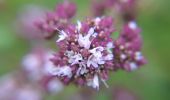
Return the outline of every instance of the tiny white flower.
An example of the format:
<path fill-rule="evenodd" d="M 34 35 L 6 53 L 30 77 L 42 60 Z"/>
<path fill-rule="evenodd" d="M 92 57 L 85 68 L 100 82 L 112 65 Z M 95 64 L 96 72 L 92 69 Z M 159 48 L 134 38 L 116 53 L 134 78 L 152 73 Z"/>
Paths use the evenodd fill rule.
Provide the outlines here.
<path fill-rule="evenodd" d="M 107 44 L 107 48 L 110 49 L 114 48 L 114 44 L 112 42 L 108 42 Z"/>
<path fill-rule="evenodd" d="M 89 49 L 91 44 L 90 38 L 93 34 L 94 36 L 94 28 L 90 28 L 87 35 L 85 36 L 84 36 L 81 34 L 79 34 L 78 38 L 78 42 L 80 46 L 85 48 L 88 49 Z"/>
<path fill-rule="evenodd" d="M 42 64 L 40 59 L 37 58 L 39 57 L 35 54 L 29 54 L 26 56 L 25 57 L 22 63 L 22 65 L 23 69 L 28 72 L 28 77 L 33 80 L 40 80 L 38 79 L 42 78 L 42 74 L 43 68 L 41 68 Z"/>
<path fill-rule="evenodd" d="M 83 74 L 88 72 L 87 68 L 86 70 L 86 65 L 83 63 L 79 63 L 79 69 L 78 69 L 76 74 L 79 75 L 83 75 Z"/>
<path fill-rule="evenodd" d="M 141 52 L 136 52 L 135 55 L 135 59 L 137 60 L 141 60 L 143 57 Z"/>
<path fill-rule="evenodd" d="M 87 63 L 87 67 L 90 67 L 91 64 L 94 68 L 98 68 L 98 64 L 104 64 L 105 62 L 102 56 L 102 52 L 104 49 L 104 48 L 100 46 L 95 48 L 94 48 L 88 51 L 93 54 L 89 56 L 91 57 L 89 57 Z"/>
<path fill-rule="evenodd" d="M 42 97 L 39 91 L 30 87 L 31 86 L 25 86 L 25 87 L 17 89 L 16 92 L 15 96 L 15 100 L 41 100 L 42 98 Z"/>
<path fill-rule="evenodd" d="M 97 74 L 95 74 L 93 79 L 92 79 L 88 81 L 87 85 L 92 87 L 98 90 L 99 90 L 99 79 Z"/>
<path fill-rule="evenodd" d="M 25 56 L 23 61 L 22 64 L 25 70 L 29 71 L 33 71 L 34 70 L 41 65 L 41 62 L 36 55 L 32 54 L 28 54 L 30 55 Z"/>
<path fill-rule="evenodd" d="M 59 42 L 63 40 L 67 37 L 68 37 L 67 33 L 62 30 L 63 31 L 59 32 L 59 39 L 55 42 Z"/>
<path fill-rule="evenodd" d="M 55 94 L 59 92 L 63 89 L 63 84 L 57 79 L 52 79 L 52 80 L 48 82 L 47 86 L 48 90 L 52 93 L 56 93 Z"/>
<path fill-rule="evenodd" d="M 53 75 L 61 76 L 63 76 L 61 77 L 66 76 L 70 78 L 72 77 L 72 72 L 70 67 L 69 66 L 65 66 L 59 67 L 61 66 L 54 66 L 56 67 L 52 66 L 49 66 L 48 69 L 49 73 Z"/>
<path fill-rule="evenodd" d="M 87 67 L 82 67 L 80 73 L 82 75 L 88 72 L 89 71 L 85 68 Z"/>
<path fill-rule="evenodd" d="M 93 56 L 98 59 L 98 58 L 102 58 L 102 52 L 104 49 L 104 48 L 100 46 L 95 48 L 94 48 L 88 51 L 91 53 L 92 53 Z"/>
<path fill-rule="evenodd" d="M 124 54 L 121 54 L 120 57 L 122 60 L 126 59 L 128 57 Z"/>
<path fill-rule="evenodd" d="M 70 57 L 74 55 L 74 52 L 72 51 L 66 51 L 64 55 L 70 58 Z"/>
<path fill-rule="evenodd" d="M 109 54 L 105 56 L 104 59 L 105 60 L 113 60 L 113 56 L 114 58 L 113 54 Z"/>
<path fill-rule="evenodd" d="M 104 47 L 100 46 L 97 47 L 90 50 L 88 51 L 91 53 L 95 55 L 97 53 L 101 53 L 104 49 Z"/>
<path fill-rule="evenodd" d="M 94 68 L 98 68 L 98 62 L 96 58 L 92 55 L 88 58 L 87 65 L 87 67 L 90 67 L 91 64 Z"/>
<path fill-rule="evenodd" d="M 78 19 L 77 24 L 77 30 L 80 32 L 82 25 L 80 21 Z"/>
<path fill-rule="evenodd" d="M 131 29 L 135 30 L 137 27 L 137 25 L 135 21 L 131 21 L 131 23 L 130 21 L 128 25 Z"/>
<path fill-rule="evenodd" d="M 98 33 L 95 32 L 92 36 L 95 37 L 97 37 Z"/>
<path fill-rule="evenodd" d="M 106 49 L 108 53 L 112 53 L 112 48 L 114 48 L 114 44 L 111 42 L 109 42 L 108 44 L 107 42 Z"/>
<path fill-rule="evenodd" d="M 87 35 L 89 38 L 94 32 L 94 28 L 90 28 Z"/>
<path fill-rule="evenodd" d="M 71 65 L 78 64 L 80 60 L 81 62 L 83 59 L 82 55 L 80 54 L 76 54 L 72 56 L 69 58 L 69 63 L 71 63 Z"/>
<path fill-rule="evenodd" d="M 132 62 L 130 64 L 130 71 L 133 71 L 137 69 L 138 67 L 136 63 Z"/>
<path fill-rule="evenodd" d="M 95 24 L 98 25 L 101 20 L 101 19 L 102 18 L 98 17 L 96 18 L 95 19 Z"/>

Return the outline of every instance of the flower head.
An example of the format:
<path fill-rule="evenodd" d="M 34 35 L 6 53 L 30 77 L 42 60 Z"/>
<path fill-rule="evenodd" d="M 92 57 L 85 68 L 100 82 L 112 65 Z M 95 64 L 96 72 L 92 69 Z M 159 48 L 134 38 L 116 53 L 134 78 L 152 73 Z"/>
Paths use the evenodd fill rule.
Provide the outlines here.
<path fill-rule="evenodd" d="M 56 66 L 55 67 L 50 69 L 49 71 L 52 75 L 56 75 L 57 76 L 66 84 L 73 82 L 79 85 L 85 85 L 90 86 L 96 89 L 99 89 L 99 83 L 102 79 L 102 82 L 106 81 L 108 77 L 108 72 L 109 70 L 113 70 L 112 66 L 110 66 L 114 57 L 114 56 L 111 50 L 109 50 L 113 48 L 113 41 L 111 37 L 110 36 L 114 31 L 113 20 L 110 19 L 112 18 L 102 17 L 104 18 L 88 19 L 87 21 L 83 22 L 78 21 L 77 25 L 73 25 L 72 28 L 74 31 L 67 29 L 66 31 L 62 31 L 65 35 L 66 33 L 65 38 L 60 38 L 57 40 L 57 44 L 59 47 L 59 52 L 55 54 L 55 56 L 51 59 Z"/>
<path fill-rule="evenodd" d="M 26 39 L 31 40 L 29 41 L 35 40 L 39 40 L 43 38 L 41 34 L 41 31 L 34 25 L 36 21 L 44 22 L 45 20 L 46 10 L 45 8 L 34 5 L 30 5 L 25 7 L 24 7 L 22 12 L 19 14 L 19 18 L 18 18 L 16 23 L 14 27 L 16 27 L 17 30 L 20 36 L 24 37 Z"/>
<path fill-rule="evenodd" d="M 122 68 L 128 71 L 132 71 L 137 69 L 142 65 L 146 63 L 146 61 L 141 52 L 142 42 L 142 40 L 140 34 L 140 29 L 137 25 L 135 21 L 131 21 L 127 23 L 124 26 L 119 38 L 115 41 L 115 46 L 114 51 L 113 51 L 116 57 L 117 57 L 115 62 L 114 60 L 114 62 L 116 67 Z"/>
<path fill-rule="evenodd" d="M 92 4 L 92 9 L 95 16 L 103 16 L 107 11 L 108 10 L 112 8 L 113 6 L 114 8 L 114 6 L 117 1 L 118 0 L 99 0 L 101 1 L 97 0 L 91 0 L 93 1 Z"/>
<path fill-rule="evenodd" d="M 44 89 L 46 93 L 47 92 L 53 93 L 57 93 L 63 88 L 63 84 L 57 79 L 59 78 L 56 78 L 50 75 L 48 71 L 49 71 L 50 68 L 54 68 L 55 65 L 50 61 L 50 58 L 54 56 L 53 55 L 52 51 L 46 49 L 41 47 L 37 47 L 33 49 L 33 51 L 25 56 L 22 63 L 22 70 L 24 73 L 24 74 L 28 80 L 35 84 L 39 84 L 37 85 L 41 87 L 40 88 Z M 64 73 L 60 72 L 59 68 L 54 70 L 58 70 L 61 76 Z M 68 70 L 64 66 L 63 69 Z M 67 74 L 69 74 L 68 72 Z M 55 85 L 54 83 L 55 81 Z M 65 72 L 66 74 L 66 71 Z"/>
<path fill-rule="evenodd" d="M 117 0 L 116 7 L 117 9 L 121 14 L 124 20 L 127 21 L 134 20 L 136 16 L 136 8 L 137 0 Z"/>
<path fill-rule="evenodd" d="M 75 15 L 76 11 L 76 6 L 75 4 L 71 2 L 66 1 L 63 3 L 61 3 L 57 5 L 55 11 L 53 12 L 49 12 L 46 14 L 46 18 L 43 19 L 46 21 L 36 21 L 35 24 L 43 34 L 42 34 L 45 39 L 50 39 L 55 36 L 56 33 L 58 33 L 58 30 L 62 30 L 66 28 L 70 22 L 71 18 Z"/>
<path fill-rule="evenodd" d="M 56 13 L 58 16 L 58 17 L 66 19 L 70 19 L 71 18 L 75 15 L 76 11 L 76 5 L 75 4 L 71 2 L 66 1 L 63 3 L 58 4 L 58 6 L 56 6 Z"/>
<path fill-rule="evenodd" d="M 28 84 L 30 83 L 26 80 L 24 75 L 19 72 L 11 72 L 13 73 L 9 73 L 6 75 L 1 77 L 0 80 L 0 88 L 1 86 L 0 95 L 0 99 L 3 100 L 13 100 L 11 99 L 18 100 L 42 100 L 43 98 L 43 93 L 38 86 L 32 85 L 34 84 Z"/>

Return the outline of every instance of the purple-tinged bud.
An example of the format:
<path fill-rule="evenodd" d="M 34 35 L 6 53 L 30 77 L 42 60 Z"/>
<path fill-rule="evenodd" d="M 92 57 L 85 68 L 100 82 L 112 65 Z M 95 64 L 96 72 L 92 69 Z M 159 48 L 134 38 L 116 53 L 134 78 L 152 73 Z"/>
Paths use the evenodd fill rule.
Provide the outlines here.
<path fill-rule="evenodd" d="M 44 22 L 45 20 L 44 21 L 45 15 L 45 11 L 46 11 L 43 7 L 39 7 L 34 5 L 28 5 L 30 6 L 26 6 L 23 10 L 19 16 L 19 17 L 14 27 L 16 27 L 17 30 L 20 36 L 25 37 L 23 38 L 30 40 L 28 41 L 37 40 L 35 41 L 43 39 L 42 35 L 41 34 L 41 30 L 40 32 L 39 28 L 36 27 L 35 24 L 36 21 L 40 22 Z"/>
<path fill-rule="evenodd" d="M 92 8 L 93 12 L 95 16 L 99 16 L 99 17 L 103 15 L 104 15 L 104 14 L 106 10 L 106 6 L 104 2 L 101 2 L 93 1 Z"/>
<path fill-rule="evenodd" d="M 116 9 L 120 12 L 122 16 L 125 21 L 135 20 L 136 16 L 136 1 L 138 0 L 117 0 L 116 7 Z"/>
<path fill-rule="evenodd" d="M 13 72 L 11 73 L 10 73 L 4 76 L 1 76 L 0 81 L 0 100 L 24 100 L 28 99 L 33 100 L 42 100 L 43 98 L 43 92 L 39 87 L 34 84 L 29 84 L 29 83 L 25 78 L 23 74 L 19 72 Z"/>
<path fill-rule="evenodd" d="M 92 8 L 94 15 L 95 16 L 100 17 L 104 15 L 107 11 L 108 10 L 110 10 L 113 6 L 114 8 L 114 6 L 116 2 L 116 0 L 103 0 L 97 1 L 99 0 L 93 0 L 92 4 Z"/>
<path fill-rule="evenodd" d="M 132 22 L 129 22 L 124 26 L 119 38 L 114 42 L 115 46 L 115 49 L 114 47 L 113 52 L 115 56 L 116 61 L 114 61 L 115 65 L 115 67 L 121 68 L 126 70 L 128 71 L 132 71 L 137 69 L 142 65 L 146 63 L 146 61 L 141 52 L 142 42 L 142 40 L 140 34 L 140 29 L 134 21 L 130 21 Z"/>
<path fill-rule="evenodd" d="M 130 90 L 127 88 L 123 86 L 115 86 L 112 91 L 113 91 L 111 95 L 112 95 L 112 100 L 140 100 L 141 99 L 138 94 L 134 91 Z"/>
<path fill-rule="evenodd" d="M 141 34 L 140 35 L 141 31 L 139 27 L 138 27 L 135 21 L 131 21 L 126 24 L 124 26 L 119 39 L 121 39 L 119 40 L 125 44 L 127 48 L 132 49 L 136 51 L 141 49 L 142 45 L 142 41 Z"/>
<path fill-rule="evenodd" d="M 76 12 L 76 5 L 74 3 L 65 1 L 64 3 L 61 3 L 57 5 L 56 10 L 56 14 L 57 14 L 59 18 L 68 19 L 72 18 L 75 14 Z"/>
<path fill-rule="evenodd" d="M 35 22 L 35 25 L 38 27 L 42 34 L 45 39 L 50 39 L 54 37 L 58 32 L 59 34 L 59 30 L 65 30 L 68 26 L 69 28 L 71 18 L 75 15 L 76 11 L 76 5 L 73 3 L 67 2 L 63 2 L 65 3 L 61 3 L 57 5 L 56 10 L 55 12 L 48 12 L 46 16 L 47 17 L 43 19 L 46 20 L 42 22 L 40 21 Z"/>

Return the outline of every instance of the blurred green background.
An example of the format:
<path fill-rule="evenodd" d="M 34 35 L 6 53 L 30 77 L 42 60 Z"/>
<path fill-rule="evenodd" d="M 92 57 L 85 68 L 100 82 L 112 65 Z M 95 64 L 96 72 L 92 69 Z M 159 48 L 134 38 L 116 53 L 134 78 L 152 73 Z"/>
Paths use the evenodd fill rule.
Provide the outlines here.
<path fill-rule="evenodd" d="M 142 34 L 144 41 L 143 53 L 146 57 L 148 61 L 148 64 L 144 66 L 140 69 L 136 71 L 131 73 L 120 71 L 112 74 L 108 83 L 110 87 L 113 87 L 119 85 L 126 87 L 131 90 L 136 92 L 142 100 L 170 100 L 170 59 L 170 53 L 169 55 L 170 47 L 170 0 L 139 0 L 140 3 L 138 19 L 139 25 L 142 29 Z M 26 5 L 30 4 L 34 4 L 46 7 L 52 10 L 60 0 L 0 0 L 0 76 L 1 76 L 11 71 L 15 70 L 19 68 L 20 62 L 23 56 L 30 50 L 29 45 L 27 41 L 22 39 L 17 36 L 13 27 L 13 24 L 16 19 L 16 17 L 20 10 Z M 89 10 L 89 0 L 74 0 L 78 5 L 78 10 L 77 17 L 81 19 L 83 15 L 86 16 L 90 13 Z M 65 95 L 71 95 L 77 92 L 77 87 L 71 85 L 67 87 L 59 94 L 55 96 L 50 96 L 45 99 L 49 100 L 62 100 Z M 102 89 L 96 93 L 96 100 L 110 100 L 109 95 L 107 89 Z"/>

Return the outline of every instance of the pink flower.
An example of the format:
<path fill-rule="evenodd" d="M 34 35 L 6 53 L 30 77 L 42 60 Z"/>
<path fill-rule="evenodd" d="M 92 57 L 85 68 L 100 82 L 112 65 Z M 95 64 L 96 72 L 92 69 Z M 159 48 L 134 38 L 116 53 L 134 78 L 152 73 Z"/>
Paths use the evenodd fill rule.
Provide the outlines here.
<path fill-rule="evenodd" d="M 137 25 L 135 21 L 131 21 L 129 22 L 124 26 L 119 38 L 115 41 L 115 49 L 113 51 L 117 58 L 117 61 L 114 61 L 115 65 L 115 66 L 120 68 L 120 67 L 128 71 L 132 71 L 137 69 L 142 65 L 146 63 L 146 61 L 141 52 L 142 42 L 142 40 L 140 34 L 140 29 Z"/>
<path fill-rule="evenodd" d="M 53 53 L 52 51 L 41 47 L 36 47 L 38 48 L 34 48 L 33 51 L 26 55 L 23 59 L 22 65 L 22 69 L 26 77 L 30 81 L 35 84 L 37 84 L 47 92 L 53 93 L 57 93 L 63 89 L 63 84 L 56 78 L 50 75 L 48 71 L 49 71 L 49 68 L 54 68 L 55 66 L 50 60 L 51 57 L 53 57 Z M 62 74 L 61 72 L 60 74 Z"/>
<path fill-rule="evenodd" d="M 76 5 L 74 3 L 65 1 L 64 3 L 61 3 L 56 6 L 56 10 L 53 12 L 48 12 L 46 16 L 47 17 L 43 19 L 46 21 L 36 21 L 35 24 L 39 29 L 42 33 L 42 35 L 45 39 L 49 39 L 53 38 L 56 34 L 57 32 L 58 34 L 58 30 L 64 30 L 70 23 L 71 18 L 75 15 L 76 11 Z"/>
<path fill-rule="evenodd" d="M 57 76 L 58 77 L 66 84 L 73 82 L 79 85 L 85 85 L 90 86 L 96 89 L 99 89 L 99 82 L 102 81 L 106 85 L 105 81 L 107 80 L 108 73 L 106 73 L 114 68 L 108 67 L 107 67 L 109 63 L 111 63 L 114 58 L 114 55 L 112 54 L 113 42 L 112 38 L 110 37 L 112 32 L 114 32 L 113 27 L 113 22 L 114 21 L 109 18 L 105 17 L 102 18 L 90 19 L 84 22 L 82 22 L 78 21 L 77 26 L 74 26 L 74 32 L 68 30 L 64 31 L 60 31 L 61 36 L 58 37 L 60 38 L 56 41 L 59 48 L 59 53 L 58 51 L 52 59 L 51 59 L 56 66 L 55 67 L 50 69 L 49 72 L 53 75 Z"/>

